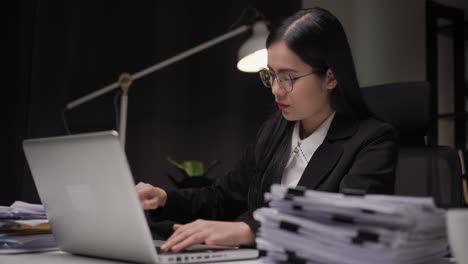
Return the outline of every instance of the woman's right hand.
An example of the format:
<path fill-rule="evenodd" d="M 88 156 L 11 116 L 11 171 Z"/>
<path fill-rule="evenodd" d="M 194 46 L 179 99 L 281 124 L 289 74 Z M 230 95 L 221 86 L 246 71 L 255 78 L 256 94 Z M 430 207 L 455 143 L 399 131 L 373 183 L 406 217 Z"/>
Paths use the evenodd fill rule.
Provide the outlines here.
<path fill-rule="evenodd" d="M 165 206 L 167 198 L 167 192 L 162 189 L 143 182 L 139 182 L 135 187 L 142 206 L 144 210 L 154 209 Z"/>

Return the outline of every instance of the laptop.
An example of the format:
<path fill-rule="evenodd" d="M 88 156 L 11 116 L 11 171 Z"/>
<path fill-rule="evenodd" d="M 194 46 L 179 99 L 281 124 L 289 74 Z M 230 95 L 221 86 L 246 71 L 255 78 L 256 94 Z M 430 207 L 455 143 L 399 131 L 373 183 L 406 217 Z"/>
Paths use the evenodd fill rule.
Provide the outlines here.
<path fill-rule="evenodd" d="M 135 189 L 135 184 L 126 157 L 119 140 L 118 133 L 114 131 L 101 132 L 23 140 L 23 148 L 40 198 L 44 206 L 56 241 L 61 250 L 74 254 L 145 263 L 189 263 L 247 259 L 253 259 L 259 256 L 258 250 L 250 248 L 213 247 L 201 244 L 179 253 L 164 253 L 158 250 L 161 241 L 153 241 L 151 233 Z"/>

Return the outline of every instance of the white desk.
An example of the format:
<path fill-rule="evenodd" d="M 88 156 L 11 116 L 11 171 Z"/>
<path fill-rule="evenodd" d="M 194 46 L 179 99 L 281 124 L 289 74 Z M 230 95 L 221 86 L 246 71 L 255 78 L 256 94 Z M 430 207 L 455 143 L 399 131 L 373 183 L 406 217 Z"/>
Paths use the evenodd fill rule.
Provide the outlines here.
<path fill-rule="evenodd" d="M 0 264 L 18 264 L 22 263 L 33 264 L 107 264 L 128 263 L 118 261 L 101 259 L 79 256 L 69 254 L 59 251 L 54 251 L 56 252 L 38 253 L 17 254 L 13 255 L 0 255 Z M 227 263 L 236 264 L 259 264 L 262 262 L 258 259 L 254 260 L 237 261 L 225 262 L 210 262 L 213 264 L 218 263 L 229 264 Z"/>
<path fill-rule="evenodd" d="M 39 253 L 33 253 L 13 255 L 0 255 L 0 264 L 21 264 L 25 263 L 30 264 L 117 264 L 128 263 L 124 262 L 110 260 L 100 259 L 73 255 L 65 253 L 60 251 L 56 252 Z M 255 259 L 257 260 L 253 260 L 222 262 L 210 262 L 213 264 L 258 264 L 262 263 L 260 259 Z M 436 263 L 426 263 L 429 264 L 453 264 L 455 261 L 446 259 Z"/>

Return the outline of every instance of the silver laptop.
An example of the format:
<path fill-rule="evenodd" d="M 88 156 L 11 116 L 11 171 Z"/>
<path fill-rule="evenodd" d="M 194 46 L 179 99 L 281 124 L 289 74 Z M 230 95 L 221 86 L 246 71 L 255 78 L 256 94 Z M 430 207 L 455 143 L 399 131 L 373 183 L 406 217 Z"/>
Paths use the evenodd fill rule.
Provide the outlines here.
<path fill-rule="evenodd" d="M 258 250 L 245 248 L 212 247 L 198 245 L 180 253 L 160 253 L 155 245 L 160 243 L 153 241 L 149 227 L 135 190 L 135 184 L 126 157 L 119 140 L 117 132 L 113 131 L 25 140 L 22 146 L 41 200 L 46 210 L 54 236 L 60 248 L 66 252 L 77 254 L 136 262 L 153 263 L 189 263 L 258 258 Z"/>

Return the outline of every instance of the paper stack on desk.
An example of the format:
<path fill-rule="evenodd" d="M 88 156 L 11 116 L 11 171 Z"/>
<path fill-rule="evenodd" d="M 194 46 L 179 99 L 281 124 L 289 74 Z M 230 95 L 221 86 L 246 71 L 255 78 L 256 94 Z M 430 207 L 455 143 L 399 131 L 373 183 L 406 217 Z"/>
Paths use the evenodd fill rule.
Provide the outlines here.
<path fill-rule="evenodd" d="M 22 253 L 23 252 L 42 251 L 57 250 L 57 247 L 49 225 L 45 211 L 42 205 L 26 203 L 21 201 L 17 201 L 8 207 L 4 206 L 0 206 L 0 254 Z"/>
<path fill-rule="evenodd" d="M 439 260 L 448 253 L 448 246 L 445 225 L 445 211 L 437 208 L 431 198 L 419 198 L 384 195 L 352 195 L 314 191 L 297 188 L 292 189 L 275 184 L 265 196 L 269 203 L 271 208 L 260 208 L 254 212 L 254 217 L 262 223 L 256 240 L 258 248 L 265 252 L 264 262 L 281 263 L 344 263 L 348 264 L 379 263 L 428 263 L 434 260 Z"/>

